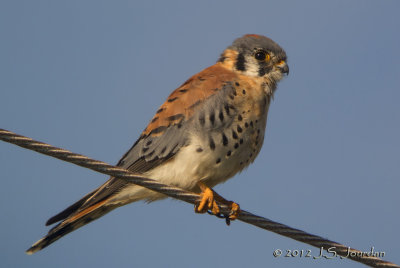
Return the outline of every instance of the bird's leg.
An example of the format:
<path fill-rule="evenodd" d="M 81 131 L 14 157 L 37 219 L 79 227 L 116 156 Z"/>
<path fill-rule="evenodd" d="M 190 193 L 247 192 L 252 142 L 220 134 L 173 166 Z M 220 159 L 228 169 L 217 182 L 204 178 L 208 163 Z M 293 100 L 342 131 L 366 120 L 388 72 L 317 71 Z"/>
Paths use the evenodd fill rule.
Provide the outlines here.
<path fill-rule="evenodd" d="M 198 182 L 198 186 L 200 187 L 201 192 L 200 197 L 201 195 L 201 200 L 199 204 L 195 205 L 195 212 L 198 213 L 204 213 L 208 210 L 212 210 L 210 211 L 214 214 L 219 214 L 220 210 L 216 202 L 214 197 L 216 193 L 210 188 L 203 183 L 202 182 Z"/>
<path fill-rule="evenodd" d="M 212 210 L 211 211 L 214 215 L 218 215 L 220 213 L 220 209 L 217 204 L 216 201 L 217 201 L 230 207 L 231 211 L 228 217 L 230 221 L 231 220 L 235 220 L 238 216 L 240 209 L 239 205 L 236 203 L 225 199 L 213 190 L 201 182 L 197 183 L 201 190 L 201 200 L 198 205 L 195 206 L 195 212 L 198 213 L 204 213 L 208 210 Z"/>

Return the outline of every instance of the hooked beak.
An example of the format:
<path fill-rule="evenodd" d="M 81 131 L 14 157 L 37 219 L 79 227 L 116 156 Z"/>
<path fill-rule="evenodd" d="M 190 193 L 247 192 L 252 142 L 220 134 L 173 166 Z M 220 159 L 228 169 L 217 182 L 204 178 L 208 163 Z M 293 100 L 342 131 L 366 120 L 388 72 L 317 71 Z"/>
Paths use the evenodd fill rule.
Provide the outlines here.
<path fill-rule="evenodd" d="M 281 73 L 288 75 L 289 73 L 289 67 L 286 62 L 282 60 L 283 61 L 281 61 L 277 64 L 276 65 L 277 69 L 281 71 Z"/>

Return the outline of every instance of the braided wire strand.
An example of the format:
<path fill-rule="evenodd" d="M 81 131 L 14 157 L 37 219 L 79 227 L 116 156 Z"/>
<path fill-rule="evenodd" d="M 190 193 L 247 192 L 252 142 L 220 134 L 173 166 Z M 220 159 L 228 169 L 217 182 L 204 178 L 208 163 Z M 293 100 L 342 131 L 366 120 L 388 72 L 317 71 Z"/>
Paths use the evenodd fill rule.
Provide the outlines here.
<path fill-rule="evenodd" d="M 165 185 L 155 180 L 136 174 L 124 169 L 110 165 L 104 162 L 92 159 L 83 155 L 77 154 L 64 149 L 55 147 L 12 132 L 4 129 L 0 129 L 0 140 L 31 150 L 86 168 L 93 170 L 100 173 L 123 179 L 138 185 L 163 194 L 173 198 L 193 204 L 197 204 L 200 200 L 200 196 L 198 194 L 181 189 L 177 187 Z M 238 220 L 298 241 L 326 250 L 331 249 L 339 256 L 345 257 L 372 267 L 395 267 L 400 268 L 400 266 L 365 253 L 319 236 L 308 233 L 251 213 L 244 210 L 239 211 Z M 217 202 L 223 214 L 229 215 L 230 209 L 228 206 Z"/>

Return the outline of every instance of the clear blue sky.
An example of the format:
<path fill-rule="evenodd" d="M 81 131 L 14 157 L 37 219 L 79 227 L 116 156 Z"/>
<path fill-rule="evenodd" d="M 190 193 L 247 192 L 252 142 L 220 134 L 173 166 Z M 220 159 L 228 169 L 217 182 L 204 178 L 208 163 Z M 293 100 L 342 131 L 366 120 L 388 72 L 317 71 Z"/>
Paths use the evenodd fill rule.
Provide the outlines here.
<path fill-rule="evenodd" d="M 400 1 L 255 1 L 147 1 L 143 3 L 132 1 L 0 1 L 0 127 L 114 164 L 132 144 L 170 92 L 193 74 L 214 63 L 222 51 L 236 38 L 246 33 L 269 35 L 285 49 L 289 57 L 290 75 L 280 84 L 270 109 L 266 140 L 258 158 L 250 168 L 215 189 L 222 195 L 239 203 L 243 209 L 366 251 L 372 246 L 377 250 L 386 252 L 386 259 L 400 264 L 399 228 L 400 178 L 400 33 Z M 315 260 L 304 258 L 273 258 L 272 253 L 274 249 L 311 250 L 316 255 L 318 250 L 309 246 L 240 222 L 233 222 L 229 228 L 216 217 L 194 214 L 192 205 L 172 200 L 149 204 L 137 203 L 119 209 L 67 236 L 35 255 L 27 256 L 23 251 L 47 232 L 46 220 L 105 181 L 106 176 L 8 144 L 0 142 L 1 185 L 0 190 L 0 267 L 175 267 L 307 267 L 362 267 L 348 260 Z"/>

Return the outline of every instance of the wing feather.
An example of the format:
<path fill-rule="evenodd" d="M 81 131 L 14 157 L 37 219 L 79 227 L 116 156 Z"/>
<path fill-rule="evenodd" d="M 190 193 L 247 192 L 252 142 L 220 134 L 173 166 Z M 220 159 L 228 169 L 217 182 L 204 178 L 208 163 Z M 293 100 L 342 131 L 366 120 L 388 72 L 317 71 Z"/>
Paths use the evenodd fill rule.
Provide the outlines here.
<path fill-rule="evenodd" d="M 219 64 L 216 64 L 195 75 L 189 79 L 178 88 L 172 92 L 165 102 L 157 111 L 155 115 L 134 145 L 126 152 L 117 165 L 139 174 L 144 173 L 160 165 L 169 160 L 183 147 L 188 145 L 190 132 L 190 127 L 198 127 L 198 118 L 204 110 L 209 110 L 221 106 L 221 109 L 230 109 L 228 104 L 223 104 L 222 95 L 224 90 L 232 90 L 229 83 L 236 78 L 236 75 Z M 48 224 L 64 219 L 116 194 L 128 184 L 125 180 L 111 177 L 106 183 L 65 210 L 50 219 Z M 207 101 L 211 96 L 215 96 L 212 101 Z"/>

